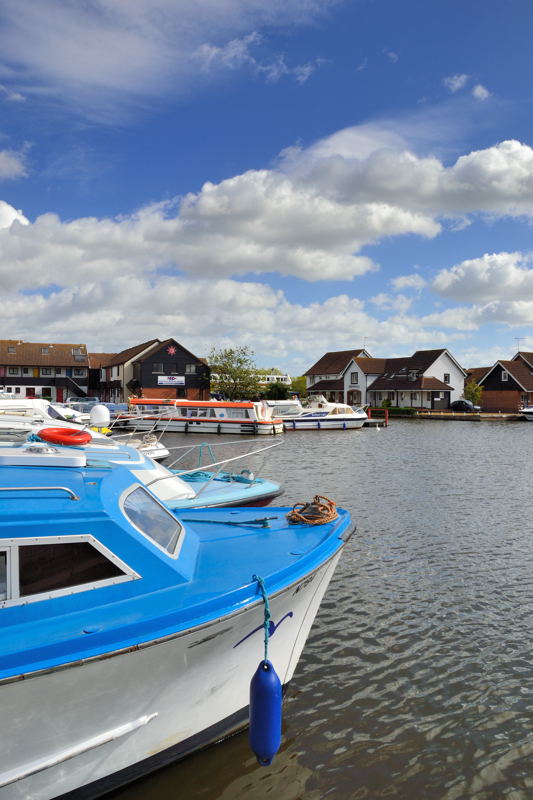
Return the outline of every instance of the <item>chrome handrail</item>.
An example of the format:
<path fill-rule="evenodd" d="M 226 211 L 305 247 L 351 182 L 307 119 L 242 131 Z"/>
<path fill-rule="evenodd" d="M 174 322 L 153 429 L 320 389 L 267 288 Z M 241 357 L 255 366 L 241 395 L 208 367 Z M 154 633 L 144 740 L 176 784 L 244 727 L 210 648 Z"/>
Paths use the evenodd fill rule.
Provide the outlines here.
<path fill-rule="evenodd" d="M 54 491 L 52 490 L 64 491 L 70 495 L 70 499 L 76 501 L 80 500 L 80 496 L 76 495 L 74 491 L 67 487 L 61 486 L 26 486 L 22 487 L 1 487 L 0 492 L 21 491 Z"/>

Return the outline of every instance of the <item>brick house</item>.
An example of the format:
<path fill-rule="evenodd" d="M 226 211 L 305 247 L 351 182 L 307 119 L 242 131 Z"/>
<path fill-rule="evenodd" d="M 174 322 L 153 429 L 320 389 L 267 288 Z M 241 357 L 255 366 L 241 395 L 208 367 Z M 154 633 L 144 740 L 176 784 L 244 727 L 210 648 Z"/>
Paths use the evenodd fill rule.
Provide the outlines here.
<path fill-rule="evenodd" d="M 309 396 L 321 394 L 333 402 L 347 402 L 348 393 L 350 392 L 350 404 L 356 405 L 366 401 L 361 400 L 361 391 L 363 387 L 359 385 L 359 374 L 355 384 L 351 384 L 351 379 L 356 377 L 357 369 L 354 365 L 356 358 L 362 356 L 371 358 L 365 349 L 329 352 L 323 356 L 305 373 L 306 381 L 306 389 Z"/>
<path fill-rule="evenodd" d="M 103 399 L 113 402 L 125 402 L 130 395 L 158 398 L 210 399 L 210 371 L 206 362 L 193 354 L 172 338 L 164 341 L 156 339 L 134 346 L 112 356 L 101 365 L 100 378 Z"/>
<path fill-rule="evenodd" d="M 511 360 L 499 360 L 491 367 L 487 368 L 486 372 L 476 382 L 484 389 L 481 401 L 483 411 L 514 413 L 518 411 L 522 405 L 533 405 L 533 354 L 527 353 L 519 353 Z"/>
<path fill-rule="evenodd" d="M 89 360 L 86 344 L 54 343 L 39 343 L 25 342 L 16 340 L 0 340 L 0 391 L 11 393 L 21 398 L 42 398 L 52 401 L 62 402 L 69 396 L 84 397 L 88 395 L 89 368 Z"/>

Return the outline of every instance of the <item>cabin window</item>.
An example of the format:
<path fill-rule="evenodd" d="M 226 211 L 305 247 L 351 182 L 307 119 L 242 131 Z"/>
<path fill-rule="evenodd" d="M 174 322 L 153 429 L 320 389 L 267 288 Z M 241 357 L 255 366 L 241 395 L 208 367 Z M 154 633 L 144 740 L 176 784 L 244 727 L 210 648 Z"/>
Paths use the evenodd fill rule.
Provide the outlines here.
<path fill-rule="evenodd" d="M 198 416 L 198 409 L 196 408 L 190 408 L 188 414 L 189 417 L 194 417 Z"/>
<path fill-rule="evenodd" d="M 0 600 L 5 600 L 7 596 L 7 555 L 6 551 L 0 551 Z"/>
<path fill-rule="evenodd" d="M 180 407 L 176 409 L 179 415 L 186 417 L 187 415 L 188 409 L 185 407 Z"/>
<path fill-rule="evenodd" d="M 154 362 L 152 366 L 152 373 L 162 373 L 164 372 L 163 363 L 161 362 Z"/>
<path fill-rule="evenodd" d="M 501 380 L 505 382 L 506 381 L 508 381 L 508 372 L 504 371 L 502 371 L 501 376 Z"/>
<path fill-rule="evenodd" d="M 182 530 L 181 524 L 161 505 L 141 487 L 137 487 L 125 497 L 123 506 L 125 514 L 133 525 L 162 549 L 171 554 L 175 554 Z"/>
<path fill-rule="evenodd" d="M 246 419 L 250 418 L 250 414 L 249 409 L 230 409 L 228 414 L 229 418 L 234 419 Z"/>
<path fill-rule="evenodd" d="M 48 592 L 88 583 L 92 583 L 124 575 L 123 571 L 88 542 L 70 542 L 64 543 L 26 545 L 18 547 L 19 563 L 19 589 L 21 597 Z"/>
<path fill-rule="evenodd" d="M 358 384 L 358 372 L 352 372 L 350 378 L 350 383 L 353 384 Z"/>

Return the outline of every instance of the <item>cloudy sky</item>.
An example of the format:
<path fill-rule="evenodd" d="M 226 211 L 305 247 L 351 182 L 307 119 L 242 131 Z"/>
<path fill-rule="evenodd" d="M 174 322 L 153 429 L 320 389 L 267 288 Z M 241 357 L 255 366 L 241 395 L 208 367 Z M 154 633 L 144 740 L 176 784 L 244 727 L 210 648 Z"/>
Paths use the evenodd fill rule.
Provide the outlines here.
<path fill-rule="evenodd" d="M 527 0 L 219 0 L 2 0 L 0 8 L 0 236 L 1 338 L 86 343 L 91 351 L 115 352 L 151 338 L 172 336 L 201 357 L 214 346 L 249 345 L 259 365 L 301 374 L 326 351 L 365 347 L 374 356 L 407 356 L 417 349 L 447 347 L 464 367 L 482 366 L 533 347 L 533 117 L 532 52 L 533 3 Z"/>

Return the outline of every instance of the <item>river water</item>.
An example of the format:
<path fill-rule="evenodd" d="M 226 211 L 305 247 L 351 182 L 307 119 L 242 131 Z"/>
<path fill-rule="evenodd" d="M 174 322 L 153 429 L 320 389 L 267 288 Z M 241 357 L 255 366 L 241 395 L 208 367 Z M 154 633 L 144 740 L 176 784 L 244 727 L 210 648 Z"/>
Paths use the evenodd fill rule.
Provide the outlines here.
<path fill-rule="evenodd" d="M 533 692 L 531 649 L 533 561 L 533 495 L 529 461 L 533 439 L 533 423 L 394 420 L 386 430 L 287 432 L 282 445 L 270 451 L 261 474 L 285 485 L 284 506 L 309 499 L 318 492 L 351 511 L 358 530 L 347 545 L 312 630 L 285 701 L 282 748 L 270 768 L 259 767 L 250 752 L 245 732 L 112 794 L 115 800 L 194 798 L 205 800 L 356 800 L 384 798 L 399 800 L 525 800 L 533 797 L 533 743 L 531 735 Z M 164 439 L 171 445 L 199 441 L 198 437 L 173 434 Z"/>

